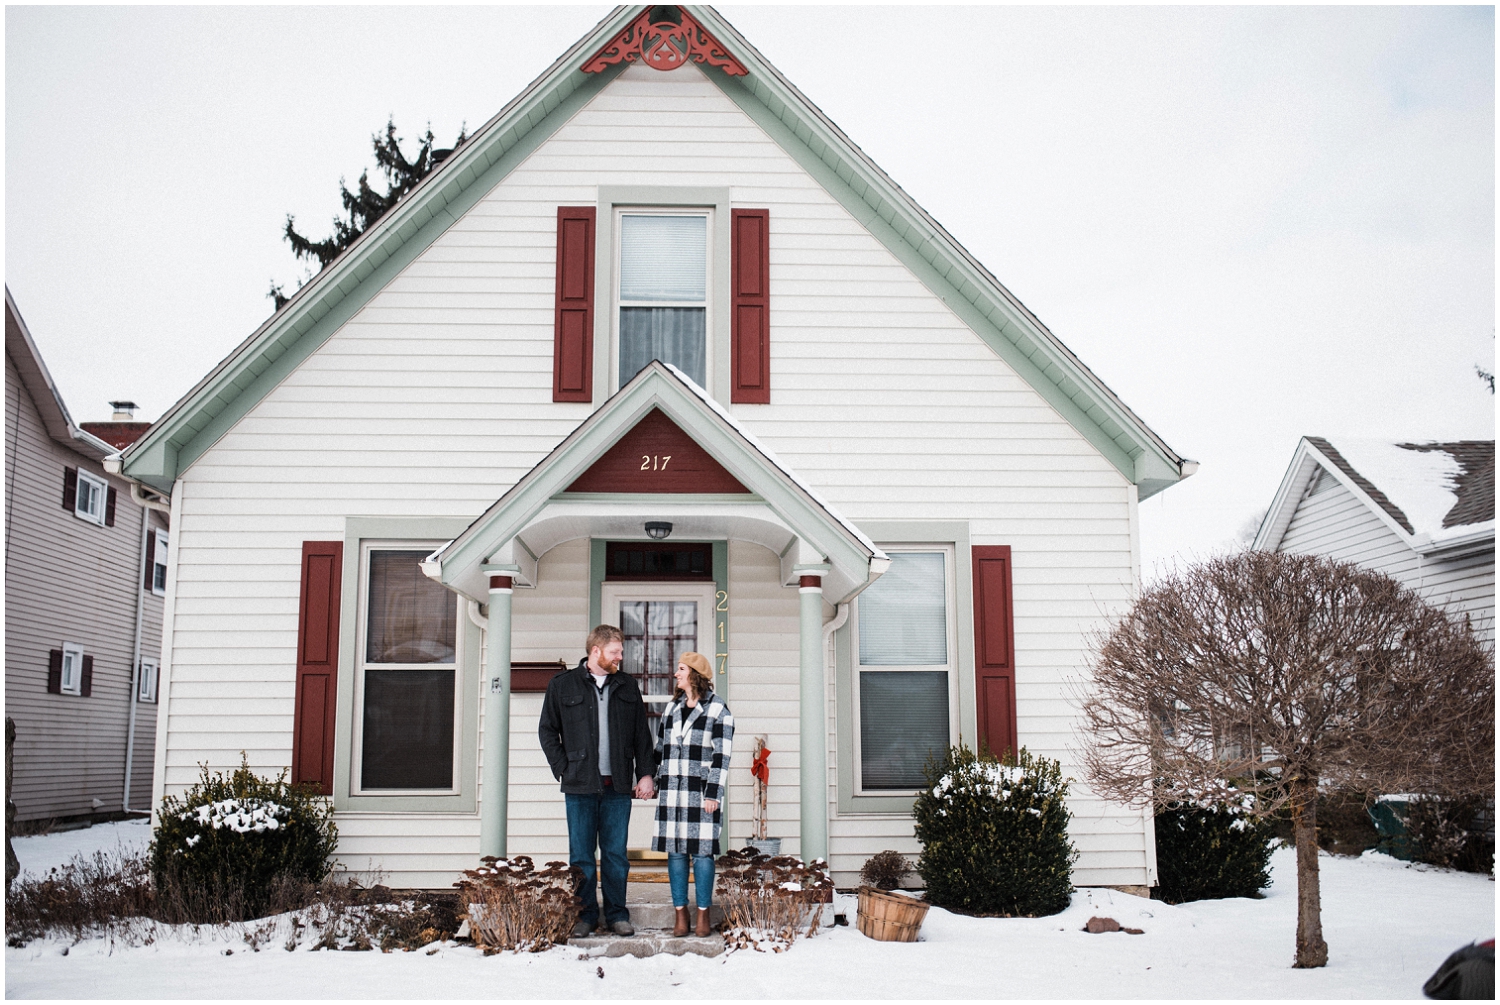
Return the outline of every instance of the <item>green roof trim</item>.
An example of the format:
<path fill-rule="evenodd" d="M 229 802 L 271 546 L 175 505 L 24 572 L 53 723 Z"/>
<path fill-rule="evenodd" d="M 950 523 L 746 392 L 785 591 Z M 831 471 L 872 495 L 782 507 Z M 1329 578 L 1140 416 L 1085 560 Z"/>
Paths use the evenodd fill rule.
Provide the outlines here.
<path fill-rule="evenodd" d="M 617 7 L 431 174 L 396 207 L 302 289 L 123 454 L 123 473 L 159 490 L 170 491 L 174 480 L 391 280 L 623 70 L 623 63 L 598 74 L 585 74 L 578 68 L 645 8 Z M 1180 458 L 996 279 L 711 7 L 688 6 L 688 10 L 751 71 L 749 77 L 731 77 L 710 68 L 704 74 L 743 110 L 1116 467 L 1146 498 L 1188 475 L 1197 466 Z"/>

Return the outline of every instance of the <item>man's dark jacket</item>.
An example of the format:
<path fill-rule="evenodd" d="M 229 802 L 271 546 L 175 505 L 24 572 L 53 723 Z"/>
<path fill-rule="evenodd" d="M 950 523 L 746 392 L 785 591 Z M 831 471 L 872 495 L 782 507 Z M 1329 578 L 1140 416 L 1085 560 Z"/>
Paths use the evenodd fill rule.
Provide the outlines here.
<path fill-rule="evenodd" d="M 539 742 L 555 777 L 560 780 L 563 793 L 589 794 L 602 792 L 599 768 L 598 690 L 593 682 L 585 659 L 575 668 L 556 675 L 549 684 L 539 718 Z M 655 746 L 638 683 L 633 676 L 619 671 L 607 678 L 612 787 L 618 792 L 630 792 L 639 778 L 655 776 Z"/>

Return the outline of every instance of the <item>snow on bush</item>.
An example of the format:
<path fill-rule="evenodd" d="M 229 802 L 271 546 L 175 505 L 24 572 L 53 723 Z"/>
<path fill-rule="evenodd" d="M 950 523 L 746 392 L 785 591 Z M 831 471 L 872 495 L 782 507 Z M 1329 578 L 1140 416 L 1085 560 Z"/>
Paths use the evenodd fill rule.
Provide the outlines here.
<path fill-rule="evenodd" d="M 1018 755 L 1000 761 L 960 745 L 947 751 L 942 761 L 929 767 L 929 787 L 917 797 L 913 810 L 916 838 L 924 846 L 916 868 L 926 884 L 926 897 L 933 904 L 979 914 L 1033 917 L 1058 913 L 1068 907 L 1071 893 L 1071 866 L 1077 855 L 1067 837 L 1068 811 L 1065 804 L 1068 785 L 1062 777 L 1059 762 L 1035 757 L 1023 748 Z"/>
<path fill-rule="evenodd" d="M 1229 792 L 1219 797 L 1186 795 L 1155 813 L 1155 826 L 1159 880 L 1152 896 L 1170 903 L 1233 897 L 1253 897 L 1270 884 L 1269 863 L 1274 844 L 1274 823 L 1254 817 L 1254 798 L 1247 793 Z"/>

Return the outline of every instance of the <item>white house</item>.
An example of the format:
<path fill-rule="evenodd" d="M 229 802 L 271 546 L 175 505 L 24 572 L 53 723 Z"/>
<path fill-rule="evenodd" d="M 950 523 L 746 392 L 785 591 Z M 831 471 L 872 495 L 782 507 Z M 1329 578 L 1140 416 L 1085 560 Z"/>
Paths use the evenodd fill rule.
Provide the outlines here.
<path fill-rule="evenodd" d="M 1493 646 L 1495 606 L 1495 441 L 1402 442 L 1354 437 L 1303 437 L 1252 546 L 1261 550 L 1321 554 L 1385 572 L 1432 603 L 1468 618 L 1476 636 Z"/>
<path fill-rule="evenodd" d="M 560 664 L 576 662 L 591 624 L 620 623 L 628 634 L 627 665 L 659 699 L 680 650 L 709 652 L 739 728 L 727 812 L 731 846 L 750 833 L 750 738 L 763 734 L 771 750 L 770 830 L 794 854 L 829 857 L 842 884 L 881 848 L 917 853 L 909 810 L 929 752 L 962 741 L 1028 749 L 1075 765 L 1071 681 L 1085 674 L 1088 634 L 1131 600 L 1139 580 L 1137 503 L 1193 471 L 1041 323 L 710 7 L 632 7 L 612 12 L 194 388 L 119 460 L 126 476 L 171 495 L 174 515 L 154 796 L 183 791 L 204 763 L 290 771 L 333 798 L 346 864 L 382 868 L 393 886 L 445 887 L 483 852 L 565 857 L 564 804 L 536 742 L 542 688 Z M 1096 798 L 1078 784 L 1071 799 L 1078 885 L 1146 886 L 1155 876 L 1150 816 Z M 651 807 L 639 805 L 630 843 L 644 849 Z"/>

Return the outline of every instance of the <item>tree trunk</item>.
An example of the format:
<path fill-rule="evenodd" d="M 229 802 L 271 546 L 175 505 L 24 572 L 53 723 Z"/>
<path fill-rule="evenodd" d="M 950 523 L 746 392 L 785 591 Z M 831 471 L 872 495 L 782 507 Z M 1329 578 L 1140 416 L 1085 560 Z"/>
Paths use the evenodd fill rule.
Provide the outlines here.
<path fill-rule="evenodd" d="M 1328 958 L 1327 945 L 1322 935 L 1321 920 L 1318 848 L 1316 833 L 1316 809 L 1317 789 L 1316 780 L 1302 780 L 1295 783 L 1293 792 L 1294 834 L 1297 862 L 1298 919 L 1294 968 L 1312 968 L 1326 966 Z"/>

